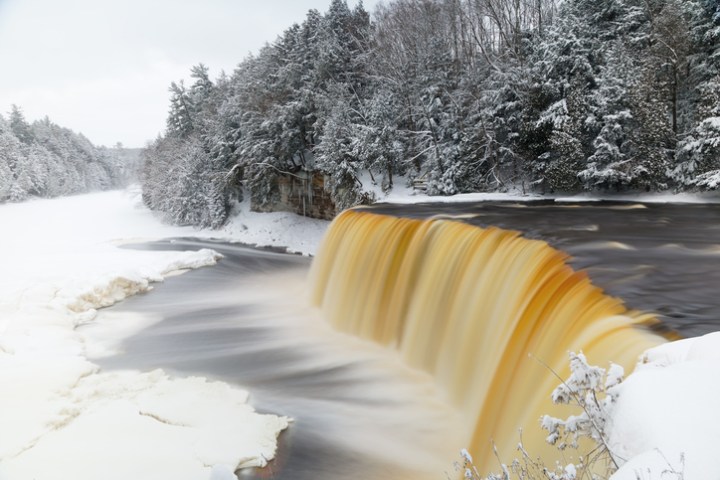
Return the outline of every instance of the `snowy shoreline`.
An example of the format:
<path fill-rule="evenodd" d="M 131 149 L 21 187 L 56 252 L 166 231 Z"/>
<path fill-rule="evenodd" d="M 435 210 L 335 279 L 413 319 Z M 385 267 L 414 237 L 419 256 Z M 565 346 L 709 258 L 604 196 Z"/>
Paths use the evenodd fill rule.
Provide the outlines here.
<path fill-rule="evenodd" d="M 377 203 L 409 204 L 426 203 L 462 203 L 496 201 L 516 201 L 521 202 L 544 201 L 553 201 L 558 203 L 585 202 L 630 202 L 654 204 L 715 204 L 720 203 L 720 194 L 710 192 L 701 194 L 687 193 L 659 193 L 606 195 L 588 194 L 562 195 L 521 193 L 521 191 L 513 191 L 505 193 L 497 192 L 459 194 L 448 196 L 431 196 L 423 194 L 416 194 L 407 188 L 385 196 L 380 190 Z"/>

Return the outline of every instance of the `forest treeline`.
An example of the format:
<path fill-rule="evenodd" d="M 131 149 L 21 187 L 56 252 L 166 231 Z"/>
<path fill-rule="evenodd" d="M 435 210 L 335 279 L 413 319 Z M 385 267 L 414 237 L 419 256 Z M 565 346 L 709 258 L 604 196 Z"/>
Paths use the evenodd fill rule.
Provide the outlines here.
<path fill-rule="evenodd" d="M 48 118 L 30 123 L 26 121 L 22 111 L 14 105 L 7 119 L 0 115 L 0 202 L 18 202 L 33 197 L 53 197 L 113 188 L 126 184 L 134 173 L 132 164 L 117 149 L 97 148 L 85 137 L 51 122 Z"/>
<path fill-rule="evenodd" d="M 401 180 L 422 179 L 430 195 L 518 188 L 542 192 L 642 191 L 716 188 L 720 183 L 720 0 L 393 0 L 379 6 L 371 17 L 361 3 L 351 9 L 344 0 L 332 0 L 326 14 L 311 9 L 303 22 L 291 26 L 275 42 L 241 62 L 232 74 L 213 79 L 203 64 L 192 68 L 190 83 L 172 83 L 167 132 L 148 147 L 143 177 L 145 202 L 178 223 L 217 227 L 225 221 L 231 204 L 244 190 L 258 206 L 273 201 L 277 176 L 302 170 L 327 174 L 326 187 L 339 207 L 345 208 L 370 199 L 359 178 L 367 173 L 386 190 Z"/>

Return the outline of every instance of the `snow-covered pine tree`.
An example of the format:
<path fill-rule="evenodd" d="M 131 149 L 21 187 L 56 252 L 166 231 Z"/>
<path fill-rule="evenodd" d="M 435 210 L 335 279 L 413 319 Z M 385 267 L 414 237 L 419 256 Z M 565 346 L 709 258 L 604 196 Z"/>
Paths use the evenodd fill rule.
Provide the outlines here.
<path fill-rule="evenodd" d="M 588 95 L 597 85 L 597 64 L 601 47 L 594 32 L 597 27 L 589 22 L 590 16 L 577 12 L 581 5 L 571 2 L 563 6 L 555 24 L 548 28 L 533 51 L 530 60 L 533 68 L 528 72 L 532 81 L 526 93 L 524 118 L 518 140 L 522 151 L 534 158 L 529 162 L 529 168 L 535 175 L 534 184 L 543 186 L 544 190 L 574 191 L 579 185 L 578 179 L 589 142 L 585 121 L 588 113 Z"/>
<path fill-rule="evenodd" d="M 12 133 L 8 129 L 0 131 L 0 202 L 8 201 L 14 186 L 14 180 L 13 169 L 17 159 L 20 154 L 20 143 Z"/>
<path fill-rule="evenodd" d="M 178 138 L 183 138 L 187 137 L 193 132 L 194 128 L 193 116 L 194 107 L 182 80 L 178 83 L 172 82 L 169 90 L 171 94 L 170 99 L 170 111 L 167 120 L 167 133 Z"/>
<path fill-rule="evenodd" d="M 322 134 L 322 140 L 315 150 L 317 167 L 329 177 L 326 187 L 338 208 L 343 209 L 363 203 L 367 203 L 371 200 L 363 190 L 363 186 L 360 180 L 360 172 L 368 167 L 362 160 L 359 149 L 358 134 L 359 129 L 354 118 L 354 113 L 346 102 L 337 102 L 332 108 L 330 113 L 325 122 Z"/>
<path fill-rule="evenodd" d="M 364 104 L 365 123 L 357 128 L 359 151 L 361 160 L 374 175 L 380 175 L 380 186 L 387 191 L 393 187 L 396 175 L 404 173 L 405 168 L 403 164 L 404 154 L 404 146 L 400 139 L 400 134 L 398 130 L 398 115 L 399 109 L 396 98 L 388 89 L 379 87 Z"/>
<path fill-rule="evenodd" d="M 55 161 L 50 153 L 44 147 L 34 142 L 27 150 L 27 160 L 31 174 L 31 179 L 34 189 L 30 194 L 33 195 L 48 197 L 53 197 L 60 194 L 50 189 L 51 181 L 51 176 L 52 166 Z"/>
<path fill-rule="evenodd" d="M 33 143 L 34 139 L 30 126 L 26 120 L 22 111 L 17 105 L 13 104 L 11 107 L 11 111 L 9 115 L 9 125 L 10 129 L 16 138 L 25 145 L 29 145 Z"/>
<path fill-rule="evenodd" d="M 690 129 L 680 140 L 676 156 L 676 165 L 670 174 L 680 187 L 698 187 L 702 189 L 716 189 L 720 183 L 720 4 L 715 0 L 699 0 L 690 2 L 694 5 L 691 35 L 690 76 L 693 86 L 692 120 Z"/>
<path fill-rule="evenodd" d="M 605 53 L 605 65 L 601 67 L 596 80 L 597 87 L 590 95 L 590 108 L 586 123 L 592 135 L 592 150 L 579 175 L 585 189 L 592 190 L 618 190 L 629 186 L 632 179 L 633 144 L 629 133 L 638 126 L 633 114 L 630 98 L 630 92 L 638 83 L 631 55 L 620 40 L 614 40 Z"/>

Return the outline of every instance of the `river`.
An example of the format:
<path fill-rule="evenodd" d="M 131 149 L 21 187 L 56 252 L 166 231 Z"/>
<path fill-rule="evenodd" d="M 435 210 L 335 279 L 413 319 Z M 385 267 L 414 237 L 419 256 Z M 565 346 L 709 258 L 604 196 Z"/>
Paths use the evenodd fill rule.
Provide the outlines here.
<path fill-rule="evenodd" d="M 251 401 L 259 410 L 291 416 L 295 421 L 281 437 L 278 458 L 265 469 L 242 473 L 242 478 L 321 479 L 443 479 L 450 473 L 460 447 L 455 433 L 462 429 L 462 421 L 427 376 L 404 367 L 394 353 L 331 330 L 306 302 L 306 275 L 310 262 L 309 258 L 272 251 L 190 239 L 178 239 L 132 247 L 163 250 L 213 248 L 226 256 L 218 265 L 171 278 L 147 294 L 137 296 L 103 311 L 96 324 L 85 327 L 91 337 L 96 326 L 119 321 L 125 314 L 142 315 L 156 321 L 124 342 L 121 352 L 113 356 L 91 359 L 107 370 L 127 368 L 146 370 L 159 367 L 172 372 L 201 375 L 248 387 L 252 395 Z M 373 212 L 420 218 L 441 215 L 482 226 L 492 225 L 522 231 L 525 236 L 548 241 L 551 245 L 568 253 L 573 267 L 586 270 L 595 284 L 625 301 L 632 308 L 656 312 L 664 327 L 690 337 L 719 329 L 715 313 L 720 305 L 720 209 L 714 205 L 691 205 L 612 203 L 558 203 L 541 201 L 525 203 L 432 204 L 411 206 L 379 205 L 368 207 Z"/>

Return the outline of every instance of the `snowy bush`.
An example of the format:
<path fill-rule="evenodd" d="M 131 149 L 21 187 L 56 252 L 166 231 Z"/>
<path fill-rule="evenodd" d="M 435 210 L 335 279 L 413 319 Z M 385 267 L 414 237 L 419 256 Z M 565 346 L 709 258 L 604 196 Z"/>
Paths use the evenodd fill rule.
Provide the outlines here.
<path fill-rule="evenodd" d="M 429 173 L 427 181 L 427 193 L 430 195 L 453 195 L 459 192 L 456 184 L 456 180 L 458 173 L 459 165 L 455 164 L 450 164 L 443 170 L 436 168 Z"/>
<path fill-rule="evenodd" d="M 606 436 L 606 424 L 609 418 L 608 411 L 616 399 L 616 394 L 612 388 L 622 381 L 624 374 L 623 368 L 618 365 L 612 364 L 608 370 L 595 366 L 590 366 L 582 353 L 575 354 L 570 352 L 570 363 L 571 375 L 552 392 L 552 402 L 558 404 L 571 404 L 579 406 L 582 410 L 580 414 L 571 416 L 566 419 L 555 418 L 545 415 L 541 421 L 542 428 L 549 432 L 546 441 L 562 450 L 568 447 L 577 448 L 579 438 L 588 438 L 600 446 L 600 453 L 608 456 L 611 463 L 617 466 L 612 454 L 607 447 Z"/>
<path fill-rule="evenodd" d="M 595 480 L 609 477 L 618 467 L 618 463 L 608 446 L 606 432 L 607 425 L 610 418 L 610 409 L 617 399 L 617 389 L 613 388 L 621 383 L 624 377 L 624 369 L 620 366 L 612 363 L 608 369 L 590 365 L 583 353 L 569 352 L 571 375 L 554 389 L 551 395 L 553 403 L 571 405 L 581 408 L 579 412 L 564 419 L 545 415 L 540 420 L 541 427 L 548 432 L 547 442 L 562 451 L 568 448 L 580 449 L 579 440 L 584 439 L 590 440 L 591 446 L 587 454 L 578 457 L 578 463 L 547 465 L 540 459 L 533 458 L 521 441 L 518 446 L 520 457 L 508 464 L 501 464 L 501 474 L 494 473 L 483 477 L 473 463 L 471 455 L 465 450 L 461 451 L 462 463 L 456 465 L 467 480 L 509 480 L 513 478 L 520 480 L 577 480 L 584 479 Z"/>

